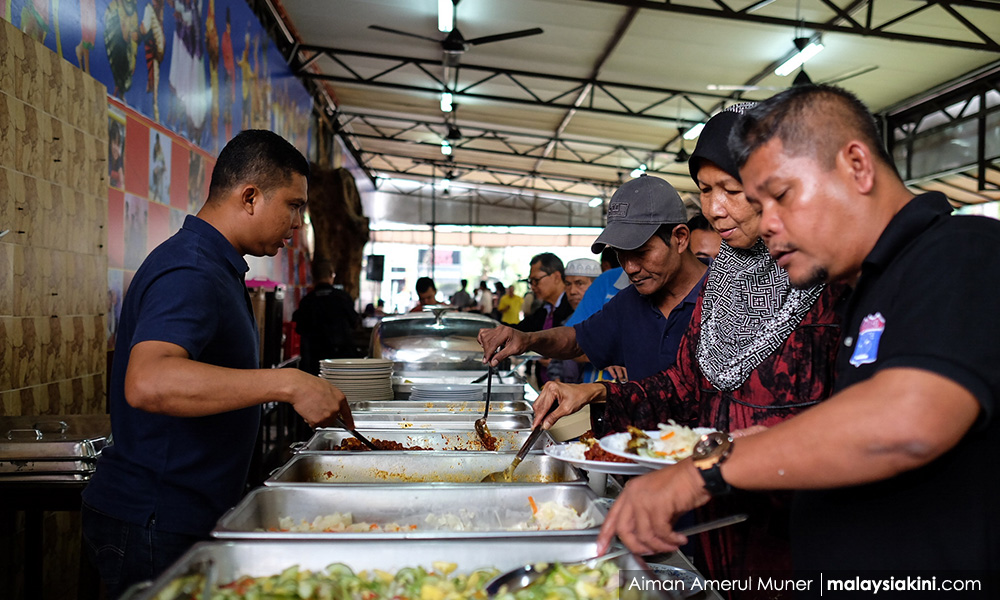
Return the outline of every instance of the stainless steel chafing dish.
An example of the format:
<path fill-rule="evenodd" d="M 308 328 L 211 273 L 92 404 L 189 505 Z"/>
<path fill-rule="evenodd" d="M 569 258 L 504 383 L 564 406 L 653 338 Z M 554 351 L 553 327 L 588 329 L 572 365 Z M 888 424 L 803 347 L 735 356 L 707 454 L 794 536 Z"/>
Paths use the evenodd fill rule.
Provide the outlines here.
<path fill-rule="evenodd" d="M 479 364 L 480 371 L 470 370 L 432 370 L 401 372 L 396 371 L 392 377 L 392 383 L 394 395 L 397 400 L 409 400 L 415 385 L 426 384 L 459 384 L 466 385 L 471 384 L 480 385 L 484 399 L 487 385 L 486 379 L 487 373 L 483 364 Z M 492 401 L 504 401 L 511 402 L 516 401 L 533 400 L 537 395 L 531 386 L 523 381 L 517 373 L 511 374 L 505 372 L 501 377 L 495 375 L 492 384 Z"/>
<path fill-rule="evenodd" d="M 587 485 L 587 477 L 572 465 L 544 454 L 528 454 L 515 472 L 513 483 L 481 483 L 481 479 L 491 473 L 504 470 L 511 463 L 512 455 L 508 453 L 478 452 L 463 452 L 379 451 L 369 452 L 320 454 L 316 453 L 294 455 L 286 464 L 275 471 L 263 484 L 271 486 L 301 484 L 314 485 L 438 483 L 444 485 L 512 485 L 530 483 L 568 483 Z"/>
<path fill-rule="evenodd" d="M 496 327 L 498 322 L 485 315 L 453 311 L 449 306 L 433 306 L 422 312 L 385 317 L 373 329 L 369 354 L 373 357 L 393 360 L 395 364 L 394 371 L 415 371 L 439 369 L 484 371 L 482 362 L 483 351 L 477 340 L 479 329 Z"/>
<path fill-rule="evenodd" d="M 203 542 L 196 545 L 163 573 L 149 588 L 138 590 L 133 588 L 122 600 L 153 600 L 174 580 L 185 575 L 201 573 L 218 584 L 226 584 L 244 576 L 260 577 L 275 575 L 294 565 L 302 569 L 319 571 L 332 563 L 344 563 L 354 571 L 379 569 L 391 573 L 403 568 L 421 566 L 431 569 L 434 561 L 454 562 L 460 572 L 470 572 L 482 568 L 494 568 L 505 571 L 530 563 L 583 560 L 597 555 L 597 542 L 569 538 L 549 539 L 537 538 L 528 540 L 508 538 L 492 540 L 487 544 L 481 540 L 401 540 L 388 545 L 382 540 L 359 540 L 347 542 L 316 541 L 312 542 L 250 540 L 227 542 Z M 613 559 L 621 569 L 640 573 L 649 580 L 656 579 L 643 560 L 635 555 L 627 554 Z M 677 596 L 661 596 L 665 592 L 640 591 L 634 596 L 623 589 L 622 598 L 672 598 Z"/>
<path fill-rule="evenodd" d="M 416 401 L 398 400 L 396 401 L 364 401 L 350 402 L 350 409 L 353 415 L 357 416 L 362 413 L 412 413 L 435 414 L 473 414 L 473 420 L 483 415 L 485 408 L 485 401 Z M 505 414 L 520 414 L 533 415 L 532 407 L 530 403 L 523 401 L 498 401 L 494 399 L 490 403 L 490 413 Z"/>
<path fill-rule="evenodd" d="M 211 535 L 223 539 L 411 539 L 444 538 L 451 539 L 513 537 L 523 538 L 564 536 L 595 538 L 606 514 L 605 506 L 595 503 L 597 496 L 589 487 L 563 484 L 540 484 L 520 486 L 443 487 L 427 486 L 304 487 L 286 486 L 256 488 L 220 519 Z M 592 518 L 596 525 L 587 529 L 565 530 L 510 530 L 528 521 L 531 516 L 529 496 L 537 503 L 552 501 L 572 508 L 583 516 Z M 402 532 L 308 532 L 276 531 L 282 518 L 312 523 L 316 518 L 334 513 L 351 513 L 354 521 L 382 525 L 396 523 L 403 527 L 415 526 L 414 530 Z M 426 517 L 441 517 L 448 514 L 460 520 L 465 530 L 445 529 Z"/>
<path fill-rule="evenodd" d="M 0 417 L 0 483 L 19 482 L 74 482 L 85 481 L 93 473 L 97 459 L 101 451 L 110 441 L 110 421 L 108 415 L 68 415 L 50 416 L 34 416 Z"/>
<path fill-rule="evenodd" d="M 356 429 L 372 428 L 432 429 L 437 430 L 472 429 L 473 423 L 481 415 L 465 414 L 432 414 L 402 413 L 398 414 L 382 413 L 358 413 L 354 418 Z M 486 421 L 491 431 L 531 429 L 532 416 L 524 414 L 491 414 Z"/>
<path fill-rule="evenodd" d="M 486 452 L 478 436 L 471 427 L 466 430 L 444 431 L 420 431 L 393 429 L 380 429 L 368 428 L 359 430 L 365 437 L 398 442 L 404 446 L 428 448 L 434 450 L 456 450 Z M 349 438 L 354 439 L 349 432 L 339 429 L 318 429 L 307 442 L 293 445 L 292 450 L 297 453 L 329 452 Z M 530 435 L 530 430 L 505 431 L 493 428 L 491 432 L 497 440 L 497 452 L 515 452 L 520 449 Z M 542 452 L 545 446 L 555 443 L 547 431 L 541 435 L 532 448 L 532 452 Z"/>

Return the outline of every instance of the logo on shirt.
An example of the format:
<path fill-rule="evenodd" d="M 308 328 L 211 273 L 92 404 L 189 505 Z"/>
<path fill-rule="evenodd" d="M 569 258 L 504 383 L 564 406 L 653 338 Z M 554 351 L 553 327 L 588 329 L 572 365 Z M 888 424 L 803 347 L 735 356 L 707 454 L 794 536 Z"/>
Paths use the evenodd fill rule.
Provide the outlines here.
<path fill-rule="evenodd" d="M 607 212 L 607 216 L 609 219 L 618 218 L 623 218 L 627 216 L 628 208 L 629 204 L 624 202 L 616 202 L 610 204 Z"/>
<path fill-rule="evenodd" d="M 857 340 L 857 344 L 849 362 L 856 367 L 865 364 L 874 363 L 877 359 L 877 355 L 880 338 L 885 328 L 885 319 L 879 311 L 873 315 L 869 315 L 865 317 L 860 326 Z"/>

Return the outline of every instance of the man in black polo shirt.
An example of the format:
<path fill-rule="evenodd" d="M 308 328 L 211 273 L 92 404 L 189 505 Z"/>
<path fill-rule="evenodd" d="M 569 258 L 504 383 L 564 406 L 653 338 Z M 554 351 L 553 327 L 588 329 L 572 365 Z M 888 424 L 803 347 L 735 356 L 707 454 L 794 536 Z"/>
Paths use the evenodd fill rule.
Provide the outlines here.
<path fill-rule="evenodd" d="M 995 404 L 1000 393 L 1000 322 L 995 315 L 994 287 L 1000 275 L 1000 222 L 980 217 L 953 216 L 945 196 L 935 192 L 914 197 L 906 188 L 880 142 L 874 120 L 854 95 L 829 85 L 789 89 L 749 111 L 731 141 L 741 162 L 740 172 L 748 198 L 762 209 L 761 229 L 771 253 L 798 287 L 845 280 L 855 288 L 846 312 L 843 342 L 837 364 L 837 393 L 827 401 L 767 431 L 734 441 L 720 434 L 695 449 L 694 458 L 631 481 L 607 518 L 600 539 L 605 547 L 616 532 L 629 548 L 641 552 L 672 550 L 686 540 L 670 528 L 675 517 L 729 489 L 799 489 L 793 519 L 793 554 L 798 570 L 824 572 L 826 577 L 967 570 L 968 575 L 990 576 L 1000 569 L 1000 483 L 995 466 L 1000 450 Z"/>

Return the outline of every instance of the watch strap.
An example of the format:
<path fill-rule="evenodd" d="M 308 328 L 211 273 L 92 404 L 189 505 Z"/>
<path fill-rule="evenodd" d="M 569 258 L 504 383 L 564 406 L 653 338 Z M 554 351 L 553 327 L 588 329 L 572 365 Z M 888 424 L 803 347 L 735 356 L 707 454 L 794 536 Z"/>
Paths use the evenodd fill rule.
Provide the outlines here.
<path fill-rule="evenodd" d="M 722 477 L 720 465 L 722 464 L 720 460 L 707 469 L 697 469 L 705 483 L 705 488 L 713 497 L 725 495 L 731 493 L 733 490 L 732 486 Z"/>

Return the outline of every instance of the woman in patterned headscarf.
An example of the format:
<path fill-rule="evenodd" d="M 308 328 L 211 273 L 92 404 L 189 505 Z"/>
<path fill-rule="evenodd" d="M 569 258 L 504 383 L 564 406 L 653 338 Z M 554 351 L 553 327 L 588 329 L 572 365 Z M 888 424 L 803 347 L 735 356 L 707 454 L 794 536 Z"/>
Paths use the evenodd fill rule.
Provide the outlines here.
<path fill-rule="evenodd" d="M 724 239 L 672 368 L 637 382 L 588 384 L 581 386 L 547 386 L 536 403 L 535 412 L 542 415 L 553 397 L 561 403 L 549 420 L 606 397 L 605 421 L 609 431 L 624 431 L 628 425 L 650 430 L 670 418 L 683 425 L 708 427 L 743 435 L 778 423 L 827 398 L 832 393 L 834 360 L 839 340 L 839 324 L 833 306 L 846 289 L 841 284 L 793 290 L 785 272 L 773 260 L 759 235 L 760 215 L 746 199 L 736 166 L 727 146 L 728 135 L 739 118 L 740 105 L 709 119 L 689 162 L 690 172 L 701 192 L 702 212 Z M 787 495 L 738 494 L 700 510 L 721 514 L 726 511 L 750 513 L 747 523 L 709 533 L 702 538 L 703 566 L 715 577 L 742 576 L 764 569 L 789 571 L 791 567 L 787 536 Z"/>

